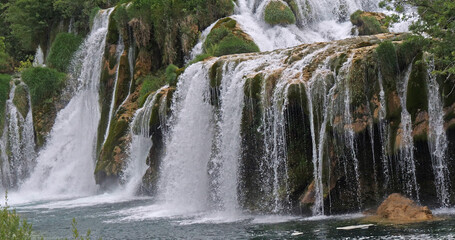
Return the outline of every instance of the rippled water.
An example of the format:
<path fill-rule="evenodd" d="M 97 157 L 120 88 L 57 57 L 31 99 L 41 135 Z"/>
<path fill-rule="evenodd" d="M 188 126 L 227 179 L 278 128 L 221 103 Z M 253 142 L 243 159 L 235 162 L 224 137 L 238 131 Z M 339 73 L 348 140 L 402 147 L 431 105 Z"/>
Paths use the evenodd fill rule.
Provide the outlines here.
<path fill-rule="evenodd" d="M 153 204 L 153 200 L 148 198 L 123 199 L 115 194 L 107 194 L 92 197 L 59 201 L 34 203 L 14 206 L 22 216 L 26 217 L 33 225 L 34 233 L 38 236 L 43 236 L 47 239 L 55 239 L 65 237 L 71 237 L 71 224 L 73 216 L 77 220 L 79 233 L 84 233 L 91 228 L 93 240 L 99 237 L 106 239 L 451 239 L 455 238 L 455 210 L 448 209 L 434 211 L 446 220 L 397 226 L 391 225 L 372 226 L 367 229 L 343 230 L 336 230 L 340 227 L 362 224 L 362 214 L 354 214 L 335 216 L 309 217 L 273 215 L 234 215 L 224 212 L 206 212 L 182 214 L 181 210 L 169 209 L 164 205 Z"/>

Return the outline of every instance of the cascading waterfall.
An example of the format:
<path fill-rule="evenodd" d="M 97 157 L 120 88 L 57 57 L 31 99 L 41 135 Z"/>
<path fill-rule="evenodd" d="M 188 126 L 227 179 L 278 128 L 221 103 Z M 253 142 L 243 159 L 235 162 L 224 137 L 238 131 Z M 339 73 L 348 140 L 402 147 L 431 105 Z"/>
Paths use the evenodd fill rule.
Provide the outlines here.
<path fill-rule="evenodd" d="M 266 5 L 271 1 L 267 0 L 239 0 L 233 18 L 237 20 L 245 32 L 250 35 L 262 51 L 269 51 L 275 49 L 295 46 L 303 43 L 320 42 L 341 39 L 351 36 L 351 30 L 352 26 L 349 20 L 349 15 L 355 11 L 360 9 L 368 11 L 380 10 L 378 6 L 379 1 L 375 0 L 362 1 L 354 0 L 338 1 L 300 0 L 294 1 L 298 7 L 297 25 L 281 26 L 270 26 L 264 22 L 264 12 Z"/>
<path fill-rule="evenodd" d="M 390 144 L 389 137 L 390 127 L 386 119 L 387 110 L 386 109 L 386 102 L 384 89 L 383 84 L 383 79 L 380 69 L 378 72 L 378 81 L 380 89 L 379 98 L 380 108 L 378 113 L 379 123 L 379 129 L 381 144 L 381 154 L 382 166 L 384 173 L 384 189 L 388 188 L 390 180 L 389 160 Z"/>
<path fill-rule="evenodd" d="M 124 49 L 125 48 L 123 39 L 121 35 L 119 35 L 119 41 L 117 45 L 116 55 L 117 57 L 117 66 L 114 83 L 114 87 L 112 93 L 111 103 L 110 105 L 108 118 L 108 122 L 105 133 L 103 145 L 104 145 L 105 141 L 107 140 L 111 123 L 114 116 L 115 106 L 115 102 L 117 91 L 117 87 L 119 78 L 120 64 L 120 60 L 123 53 Z"/>
<path fill-rule="evenodd" d="M 312 210 L 314 215 L 324 215 L 323 189 L 322 170 L 323 166 L 324 148 L 326 137 L 326 128 L 333 105 L 330 100 L 332 99 L 337 85 L 332 83 L 332 87 L 327 88 L 330 83 L 325 81 L 333 74 L 327 65 L 329 58 L 328 58 L 315 72 L 310 80 L 306 84 L 306 91 L 308 99 L 308 107 L 309 111 L 312 142 L 312 149 L 313 173 L 315 188 L 315 202 Z M 322 122 L 318 131 L 319 126 L 317 126 L 316 115 L 315 111 L 318 108 L 323 109 L 322 118 Z M 316 106 L 316 104 L 320 104 L 322 102 L 322 106 Z M 321 97 L 323 101 L 318 101 Z"/>
<path fill-rule="evenodd" d="M 347 158 L 344 160 L 349 160 L 353 162 L 353 167 L 355 175 L 355 186 L 357 194 L 357 200 L 359 207 L 359 211 L 361 207 L 360 184 L 359 162 L 357 157 L 355 141 L 355 134 L 354 130 L 352 126 L 351 106 L 351 98 L 349 82 L 350 81 L 349 77 L 350 69 L 352 65 L 354 54 L 352 54 L 343 65 L 340 70 L 340 72 L 337 76 L 337 82 L 344 80 L 343 82 L 344 86 L 344 115 L 343 113 L 344 121 L 344 140 L 349 153 Z M 345 170 L 349 163 L 345 162 Z M 350 175 L 346 172 L 346 176 Z M 340 77 L 345 79 L 339 79 Z"/>
<path fill-rule="evenodd" d="M 409 196 L 419 200 L 419 188 L 416 177 L 416 172 L 414 152 L 414 146 L 412 132 L 412 121 L 411 116 L 406 107 L 407 99 L 407 91 L 408 83 L 412 70 L 413 64 L 410 64 L 403 77 L 397 84 L 398 94 L 399 92 L 401 106 L 402 110 L 401 115 L 401 127 L 399 131 L 401 130 L 401 139 L 399 153 L 399 162 L 400 168 L 403 178 L 404 189 Z"/>
<path fill-rule="evenodd" d="M 28 88 L 24 83 L 20 82 L 17 85 L 13 83 L 9 95 L 9 99 L 6 104 L 6 123 L 3 132 L 2 140 L 0 144 L 0 148 L 2 164 L 1 168 L 2 172 L 2 177 L 1 182 L 4 189 L 13 189 L 18 187 L 25 178 L 29 175 L 30 171 L 33 167 L 36 153 L 35 152 L 34 131 L 31 104 Z M 16 105 L 16 97 L 25 98 L 20 101 L 25 101 L 26 112 L 21 112 Z M 27 94 L 24 96 L 16 96 L 17 92 L 20 94 Z M 21 91 L 16 91 L 19 87 Z"/>
<path fill-rule="evenodd" d="M 160 179 L 158 185 L 158 198 L 175 209 L 182 209 L 182 211 L 198 211 L 203 210 L 207 207 L 208 190 L 209 182 L 207 174 L 207 165 L 210 159 L 212 146 L 213 132 L 213 108 L 208 101 L 210 97 L 208 75 L 208 70 L 202 62 L 189 66 L 180 78 L 173 100 L 172 111 L 174 115 L 170 120 L 170 126 L 166 146 L 166 154 L 163 158 L 160 173 Z"/>
<path fill-rule="evenodd" d="M 20 188 L 20 192 L 25 194 L 30 193 L 37 198 L 52 198 L 68 196 L 78 196 L 92 194 L 97 190 L 93 173 L 95 164 L 94 149 L 98 124 L 100 117 L 99 95 L 98 86 L 100 77 L 109 17 L 113 9 L 99 11 L 95 18 L 92 30 L 74 57 L 73 62 L 73 68 L 70 81 L 77 81 L 78 91 L 65 108 L 58 113 L 54 126 L 48 138 L 46 146 L 39 153 L 36 161 L 37 165 L 29 178 Z"/>
<path fill-rule="evenodd" d="M 38 46 L 34 59 L 33 64 L 34 67 L 43 66 L 44 64 L 44 54 L 42 50 L 41 46 Z"/>
<path fill-rule="evenodd" d="M 132 140 L 129 147 L 129 157 L 127 165 L 124 172 L 123 179 L 125 186 L 126 195 L 131 196 L 135 194 L 147 169 L 146 160 L 153 144 L 150 133 L 150 119 L 152 115 L 153 107 L 157 101 L 157 97 L 162 90 L 163 90 L 169 87 L 166 85 L 154 93 L 149 95 L 142 108 L 141 108 L 136 112 L 131 124 L 130 131 L 132 136 Z M 160 116 L 164 113 L 160 111 Z"/>
<path fill-rule="evenodd" d="M 450 203 L 450 195 L 449 190 L 450 186 L 449 179 L 450 174 L 447 165 L 447 156 L 448 142 L 444 126 L 444 114 L 442 102 L 439 89 L 439 85 L 434 74 L 432 72 L 435 70 L 434 59 L 428 60 L 428 80 L 427 84 L 428 88 L 428 98 L 429 130 L 428 135 L 429 141 L 428 141 L 434 174 L 435 176 L 435 183 L 437 196 L 442 207 L 448 207 Z"/>

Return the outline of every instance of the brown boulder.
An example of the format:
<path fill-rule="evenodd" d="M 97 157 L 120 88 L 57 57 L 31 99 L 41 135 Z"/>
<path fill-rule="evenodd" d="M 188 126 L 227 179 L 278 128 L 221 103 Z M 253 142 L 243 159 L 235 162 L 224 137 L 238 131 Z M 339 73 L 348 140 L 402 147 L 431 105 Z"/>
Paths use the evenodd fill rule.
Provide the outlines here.
<path fill-rule="evenodd" d="M 368 219 L 378 222 L 389 222 L 397 224 L 404 223 L 419 222 L 424 221 L 435 220 L 435 218 L 430 210 L 425 206 L 419 206 L 413 201 L 397 193 L 393 193 L 377 208 L 376 215 Z"/>

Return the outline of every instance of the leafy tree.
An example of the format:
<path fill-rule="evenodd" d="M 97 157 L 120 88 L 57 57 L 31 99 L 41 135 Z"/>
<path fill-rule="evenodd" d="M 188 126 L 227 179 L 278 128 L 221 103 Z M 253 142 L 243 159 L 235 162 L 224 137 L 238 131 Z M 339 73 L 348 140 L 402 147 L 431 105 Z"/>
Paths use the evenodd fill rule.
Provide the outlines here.
<path fill-rule="evenodd" d="M 6 14 L 6 21 L 10 23 L 11 32 L 19 41 L 24 49 L 32 51 L 41 42 L 46 42 L 50 31 L 50 27 L 55 19 L 56 18 L 56 14 L 53 8 L 53 0 L 43 0 L 39 1 L 33 0 L 15 0 L 6 4 L 7 8 L 4 14 Z"/>
<path fill-rule="evenodd" d="M 413 32 L 423 36 L 428 35 L 430 36 L 428 43 L 425 47 L 425 50 L 431 52 L 435 57 L 435 62 L 437 66 L 437 73 L 445 75 L 451 75 L 455 74 L 455 0 L 385 0 L 380 3 L 380 6 L 390 9 L 394 9 L 399 11 L 403 11 L 406 5 L 417 7 L 417 12 L 419 16 L 419 20 L 412 24 L 410 28 Z M 391 19 L 396 21 L 398 19 L 397 15 L 391 17 Z"/>

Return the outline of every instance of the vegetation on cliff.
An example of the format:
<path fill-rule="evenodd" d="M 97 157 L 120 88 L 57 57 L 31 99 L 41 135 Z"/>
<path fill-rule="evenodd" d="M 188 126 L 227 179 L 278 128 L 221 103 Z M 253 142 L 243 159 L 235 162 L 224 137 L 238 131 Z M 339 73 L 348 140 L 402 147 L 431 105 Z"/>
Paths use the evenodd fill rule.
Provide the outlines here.
<path fill-rule="evenodd" d="M 249 35 L 242 31 L 236 21 L 230 18 L 226 18 L 218 21 L 209 34 L 206 39 L 203 45 L 205 53 L 212 56 L 219 56 L 231 54 L 244 53 L 255 52 L 259 52 L 259 48 L 254 42 Z"/>
<path fill-rule="evenodd" d="M 3 128 L 5 120 L 6 102 L 8 98 L 9 93 L 11 76 L 9 75 L 0 74 L 0 133 L 3 133 Z"/>
<path fill-rule="evenodd" d="M 49 54 L 46 60 L 49 67 L 54 68 L 61 72 L 66 72 L 74 54 L 78 49 L 82 41 L 82 37 L 73 34 L 67 33 L 59 33 L 56 37 L 54 41 L 51 46 Z"/>
<path fill-rule="evenodd" d="M 294 14 L 290 7 L 284 2 L 280 0 L 271 0 L 267 5 L 265 9 L 264 15 L 264 19 L 268 24 L 273 25 L 284 25 L 293 24 L 297 21 Z"/>
<path fill-rule="evenodd" d="M 33 106 L 38 106 L 44 102 L 49 99 L 59 91 L 62 87 L 64 83 L 66 78 L 65 74 L 61 73 L 54 69 L 43 67 L 35 67 L 31 68 L 28 68 L 22 72 L 22 77 L 23 81 L 27 84 L 30 90 L 31 100 Z"/>

